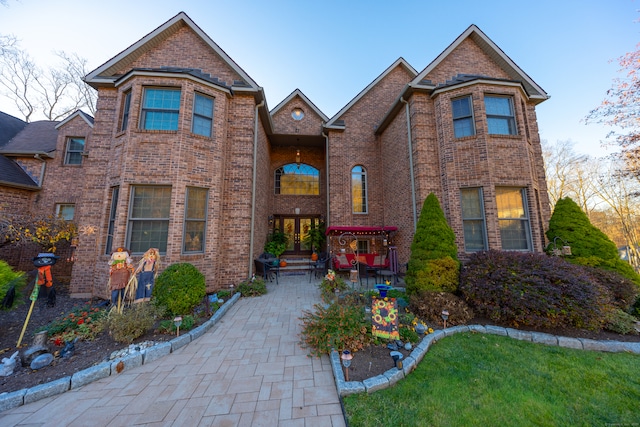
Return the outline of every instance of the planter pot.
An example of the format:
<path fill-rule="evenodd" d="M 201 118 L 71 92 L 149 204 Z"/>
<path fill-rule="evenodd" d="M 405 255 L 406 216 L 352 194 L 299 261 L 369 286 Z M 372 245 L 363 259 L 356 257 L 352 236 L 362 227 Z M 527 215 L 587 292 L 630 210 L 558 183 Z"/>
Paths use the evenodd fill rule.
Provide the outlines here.
<path fill-rule="evenodd" d="M 382 297 L 383 298 L 387 296 L 387 292 L 392 289 L 392 287 L 387 285 L 381 284 L 376 284 L 375 287 L 379 292 L 381 298 Z"/>

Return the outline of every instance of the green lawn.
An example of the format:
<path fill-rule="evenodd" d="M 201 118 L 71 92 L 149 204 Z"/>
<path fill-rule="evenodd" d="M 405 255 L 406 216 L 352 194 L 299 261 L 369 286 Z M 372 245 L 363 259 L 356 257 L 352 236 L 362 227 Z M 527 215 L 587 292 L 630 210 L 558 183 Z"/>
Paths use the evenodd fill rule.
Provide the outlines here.
<path fill-rule="evenodd" d="M 393 387 L 370 394 L 351 395 L 344 398 L 344 405 L 350 427 L 371 426 L 585 426 L 640 425 L 640 355 L 581 351 L 514 340 L 506 337 L 473 333 L 463 333 L 442 339 L 431 347 L 414 372 Z"/>

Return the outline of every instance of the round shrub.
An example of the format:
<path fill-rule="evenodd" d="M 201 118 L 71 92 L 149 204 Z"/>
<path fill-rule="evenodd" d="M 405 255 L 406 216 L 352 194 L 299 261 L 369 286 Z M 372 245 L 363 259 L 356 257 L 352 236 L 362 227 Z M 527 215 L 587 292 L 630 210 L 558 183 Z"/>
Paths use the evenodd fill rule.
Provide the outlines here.
<path fill-rule="evenodd" d="M 473 306 L 477 313 L 493 320 L 510 324 L 514 326 L 525 325 L 536 327 L 546 327 L 569 326 L 588 329 L 601 329 L 613 305 L 611 292 L 583 267 L 568 262 L 558 257 L 552 257 L 542 254 L 494 251 L 473 254 L 462 269 L 460 277 L 460 290 L 467 302 Z"/>
<path fill-rule="evenodd" d="M 21 291 L 24 287 L 26 283 L 26 275 L 22 272 L 14 272 L 12 268 L 4 261 L 0 260 L 0 309 L 11 309 L 15 301 L 22 301 L 21 295 Z"/>
<path fill-rule="evenodd" d="M 179 315 L 191 313 L 196 306 L 202 301 L 206 293 L 205 279 L 204 276 L 196 267 L 189 263 L 176 263 L 168 267 L 157 277 L 153 291 L 156 305 L 164 306 L 171 315 Z"/>
<path fill-rule="evenodd" d="M 457 290 L 459 281 L 459 262 L 448 256 L 447 257 L 436 259 L 426 261 L 422 268 L 415 268 L 414 280 L 407 284 L 407 293 L 411 295 L 417 293 L 424 291 L 441 292 L 454 292 Z"/>

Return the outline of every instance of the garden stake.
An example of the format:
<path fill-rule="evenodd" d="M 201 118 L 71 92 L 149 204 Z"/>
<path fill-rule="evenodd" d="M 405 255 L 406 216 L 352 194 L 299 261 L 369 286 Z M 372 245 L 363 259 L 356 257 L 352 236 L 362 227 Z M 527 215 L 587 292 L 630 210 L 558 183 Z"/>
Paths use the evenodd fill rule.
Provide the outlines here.
<path fill-rule="evenodd" d="M 16 347 L 19 347 L 24 336 L 28 323 L 30 319 L 35 302 L 38 298 L 39 290 L 38 279 L 37 276 L 34 284 L 34 288 L 30 296 L 31 304 L 24 324 L 18 341 Z"/>

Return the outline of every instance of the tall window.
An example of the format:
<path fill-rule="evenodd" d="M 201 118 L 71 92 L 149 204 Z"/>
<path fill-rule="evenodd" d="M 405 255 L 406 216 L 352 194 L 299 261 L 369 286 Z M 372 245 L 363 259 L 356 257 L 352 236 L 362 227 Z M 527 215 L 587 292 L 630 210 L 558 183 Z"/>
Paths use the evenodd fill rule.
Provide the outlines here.
<path fill-rule="evenodd" d="M 122 108 L 121 131 L 125 131 L 127 129 L 128 125 L 129 115 L 130 111 L 131 95 L 131 90 L 129 90 L 124 94 L 124 98 Z"/>
<path fill-rule="evenodd" d="M 183 252 L 187 253 L 204 252 L 204 247 L 206 223 L 207 198 L 208 190 L 203 188 L 187 187 L 185 206 L 185 216 L 183 246 Z"/>
<path fill-rule="evenodd" d="M 292 163 L 276 169 L 275 174 L 275 194 L 290 195 L 319 195 L 319 170 L 309 165 Z"/>
<path fill-rule="evenodd" d="M 351 174 L 352 194 L 352 209 L 353 213 L 368 213 L 367 194 L 367 190 L 366 169 L 361 166 L 355 166 L 352 170 Z"/>
<path fill-rule="evenodd" d="M 69 221 L 73 220 L 75 211 L 75 204 L 56 204 L 56 217 L 64 219 L 65 221 Z"/>
<path fill-rule="evenodd" d="M 465 251 L 468 252 L 487 250 L 486 227 L 483 205 L 483 194 L 481 188 L 465 188 L 461 190 L 461 201 Z"/>
<path fill-rule="evenodd" d="M 180 89 L 145 88 L 144 93 L 144 99 L 142 113 L 142 127 L 146 130 L 178 130 L 178 120 L 180 105 Z"/>
<path fill-rule="evenodd" d="M 128 233 L 127 243 L 132 253 L 143 253 L 150 248 L 158 248 L 160 252 L 166 252 L 171 201 L 171 187 L 165 186 L 133 186 L 130 207 Z"/>
<path fill-rule="evenodd" d="M 78 165 L 82 164 L 82 155 L 84 151 L 85 142 L 85 138 L 68 138 L 66 146 L 64 164 L 69 165 Z"/>
<path fill-rule="evenodd" d="M 107 240 L 105 250 L 105 254 L 111 254 L 113 245 L 114 232 L 115 228 L 116 212 L 119 194 L 119 187 L 112 187 L 111 196 L 111 201 L 110 206 L 108 227 Z"/>
<path fill-rule="evenodd" d="M 475 133 L 474 123 L 472 109 L 472 99 L 470 95 L 465 97 L 452 100 L 452 110 L 454 130 L 454 134 L 456 138 L 460 138 L 468 136 L 473 136 Z"/>
<path fill-rule="evenodd" d="M 512 101 L 510 97 L 485 96 L 485 105 L 487 117 L 488 131 L 489 134 L 511 135 L 516 135 L 517 133 L 514 116 L 514 111 Z"/>
<path fill-rule="evenodd" d="M 526 191 L 524 188 L 520 188 L 496 187 L 496 200 L 498 211 L 498 216 L 499 226 L 503 250 L 512 250 L 529 251 L 532 249 L 531 240 L 529 218 L 527 206 Z"/>
<path fill-rule="evenodd" d="M 192 128 L 192 133 L 209 137 L 211 137 L 212 132 L 213 114 L 214 101 L 213 98 L 196 93 L 194 100 Z"/>

